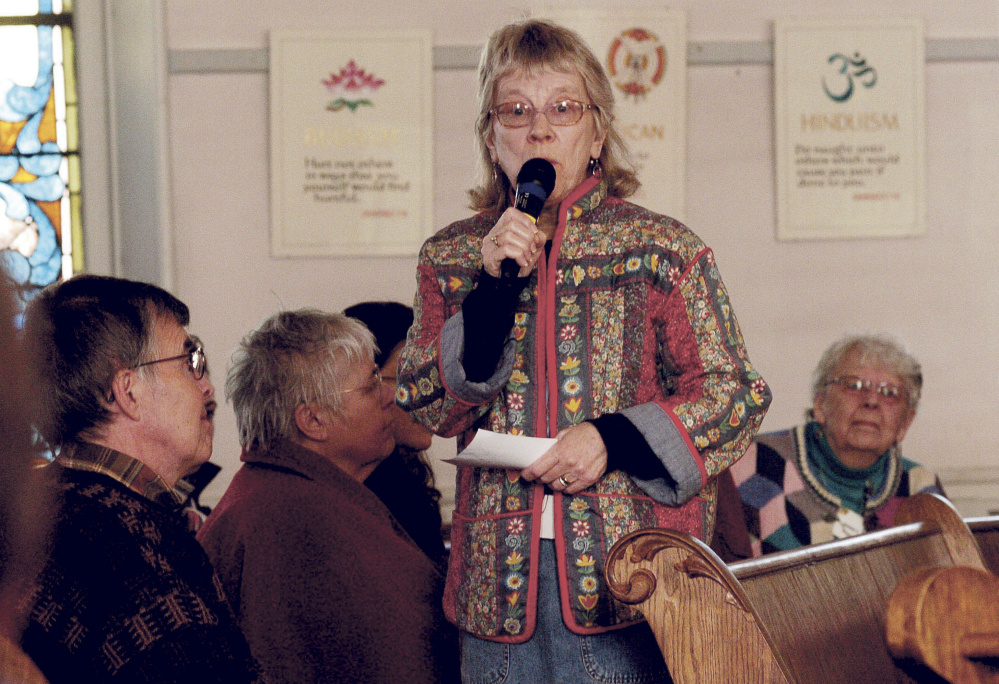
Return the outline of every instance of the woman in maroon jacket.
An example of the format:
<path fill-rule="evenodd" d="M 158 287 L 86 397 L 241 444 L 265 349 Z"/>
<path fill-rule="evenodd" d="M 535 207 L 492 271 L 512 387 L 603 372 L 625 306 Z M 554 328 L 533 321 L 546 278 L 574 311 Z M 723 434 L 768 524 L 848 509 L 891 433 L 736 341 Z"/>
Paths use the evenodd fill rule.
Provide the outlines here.
<path fill-rule="evenodd" d="M 361 483 L 393 449 L 391 406 L 395 391 L 383 383 L 373 359 L 373 336 L 359 323 L 340 314 L 306 310 L 277 313 L 243 340 L 227 378 L 226 389 L 237 416 L 244 464 L 197 535 L 215 566 L 254 653 L 273 682 L 438 682 L 451 680 L 458 664 L 440 653 L 440 571 L 399 526 L 381 501 Z"/>

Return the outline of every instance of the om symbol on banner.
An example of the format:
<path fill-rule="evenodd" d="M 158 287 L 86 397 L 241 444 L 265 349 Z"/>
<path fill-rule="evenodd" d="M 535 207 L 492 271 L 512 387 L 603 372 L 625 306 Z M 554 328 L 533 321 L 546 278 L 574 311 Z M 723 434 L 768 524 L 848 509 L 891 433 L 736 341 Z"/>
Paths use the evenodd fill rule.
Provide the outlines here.
<path fill-rule="evenodd" d="M 836 102 L 843 102 L 849 99 L 854 92 L 855 82 L 859 82 L 865 88 L 872 88 L 877 83 L 877 71 L 869 65 L 859 52 L 855 52 L 851 59 L 840 53 L 834 54 L 827 59 L 829 64 L 838 64 L 832 88 L 823 75 L 822 82 L 824 91 L 829 98 Z"/>

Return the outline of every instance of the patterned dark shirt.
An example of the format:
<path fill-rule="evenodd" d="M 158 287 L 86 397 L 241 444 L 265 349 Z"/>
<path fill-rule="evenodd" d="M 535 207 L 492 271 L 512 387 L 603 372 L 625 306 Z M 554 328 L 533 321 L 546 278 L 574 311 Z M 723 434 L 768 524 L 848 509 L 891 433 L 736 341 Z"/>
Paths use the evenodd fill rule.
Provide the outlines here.
<path fill-rule="evenodd" d="M 114 479 L 140 495 L 167 508 L 176 508 L 184 501 L 180 490 L 168 487 L 153 470 L 141 462 L 113 449 L 90 443 L 78 442 L 63 447 L 54 461 L 62 467 L 99 473 Z"/>
<path fill-rule="evenodd" d="M 176 495 L 150 469 L 126 455 L 90 444 L 78 444 L 62 451 L 52 467 L 60 504 L 47 560 L 33 587 L 22 647 L 51 682 L 262 682 L 258 667 L 224 597 L 221 586 L 203 550 L 189 532 Z"/>

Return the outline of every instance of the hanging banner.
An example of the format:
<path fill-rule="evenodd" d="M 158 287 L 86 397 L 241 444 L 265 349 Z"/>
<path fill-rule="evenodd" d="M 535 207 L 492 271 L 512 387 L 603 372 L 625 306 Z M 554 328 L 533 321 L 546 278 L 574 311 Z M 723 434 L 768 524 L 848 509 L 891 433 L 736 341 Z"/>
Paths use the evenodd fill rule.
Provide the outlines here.
<path fill-rule="evenodd" d="M 271 175 L 271 250 L 274 257 L 313 256 L 373 256 L 414 255 L 432 231 L 432 44 L 430 32 L 328 32 L 272 31 L 270 35 Z"/>
<path fill-rule="evenodd" d="M 870 20 L 777 19 L 774 44 L 777 207 L 777 235 L 781 240 L 907 236 L 925 233 L 924 42 L 922 21 L 913 17 Z"/>
<path fill-rule="evenodd" d="M 586 40 L 607 73 L 614 90 L 615 102 L 615 124 L 628 146 L 642 185 L 638 193 L 627 199 L 651 210 L 683 221 L 685 208 L 686 156 L 686 14 L 680 10 L 614 8 L 553 10 L 545 14 L 550 19 L 577 32 Z"/>

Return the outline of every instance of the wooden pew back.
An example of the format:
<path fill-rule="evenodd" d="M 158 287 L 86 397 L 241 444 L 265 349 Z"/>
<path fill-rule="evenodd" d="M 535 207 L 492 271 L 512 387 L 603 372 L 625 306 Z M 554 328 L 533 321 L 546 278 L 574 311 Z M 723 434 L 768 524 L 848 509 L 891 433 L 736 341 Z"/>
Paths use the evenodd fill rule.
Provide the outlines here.
<path fill-rule="evenodd" d="M 891 595 L 886 612 L 886 638 L 889 651 L 902 663 L 911 663 L 912 672 L 922 672 L 924 681 L 945 681 L 957 684 L 996 684 L 999 680 L 999 578 L 986 570 L 964 566 L 920 568 L 901 580 Z"/>
<path fill-rule="evenodd" d="M 652 628 L 676 683 L 690 682 L 813 682 L 855 684 L 864 682 L 911 681 L 888 655 L 884 634 L 884 614 L 889 595 L 903 577 L 920 567 L 966 565 L 983 568 L 981 557 L 968 528 L 948 501 L 934 495 L 911 497 L 898 511 L 898 527 L 842 540 L 725 565 L 705 544 L 689 536 L 665 530 L 643 530 L 624 537 L 609 553 L 606 576 L 612 592 L 622 601 L 639 605 Z"/>

